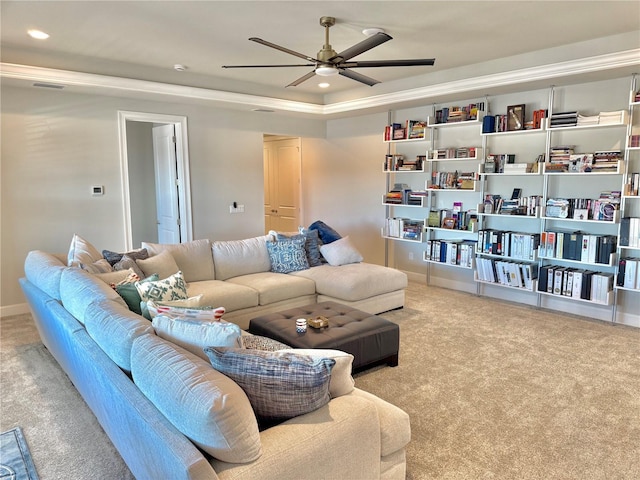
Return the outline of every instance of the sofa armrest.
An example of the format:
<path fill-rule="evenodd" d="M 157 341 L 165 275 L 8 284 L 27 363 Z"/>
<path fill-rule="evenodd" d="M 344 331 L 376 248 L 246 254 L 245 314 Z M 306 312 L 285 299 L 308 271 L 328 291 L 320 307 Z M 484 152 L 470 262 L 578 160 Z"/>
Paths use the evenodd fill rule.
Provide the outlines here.
<path fill-rule="evenodd" d="M 379 415 L 381 440 L 381 456 L 386 456 L 397 451 L 404 449 L 411 439 L 411 432 L 409 415 L 401 409 L 394 405 L 368 392 L 356 388 L 348 395 L 364 398 L 374 403 Z"/>
<path fill-rule="evenodd" d="M 213 459 L 211 464 L 221 480 L 257 478 L 268 480 L 298 479 L 303 478 L 307 480 L 337 478 L 369 480 L 380 476 L 380 430 L 377 411 L 370 401 L 356 396 L 347 395 L 333 399 L 324 407 L 308 414 L 300 416 L 261 432 L 263 455 L 256 461 L 244 465 L 226 463 Z"/>

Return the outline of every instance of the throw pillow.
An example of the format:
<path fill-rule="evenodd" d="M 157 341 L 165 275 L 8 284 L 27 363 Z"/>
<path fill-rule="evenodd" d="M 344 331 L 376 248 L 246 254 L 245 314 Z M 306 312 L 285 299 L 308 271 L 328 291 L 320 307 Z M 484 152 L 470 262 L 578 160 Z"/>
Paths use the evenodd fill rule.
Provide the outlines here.
<path fill-rule="evenodd" d="M 87 264 L 81 262 L 77 266 L 86 271 L 90 273 L 95 274 L 108 273 L 113 271 L 113 269 L 107 260 L 101 259 L 95 262 Z"/>
<path fill-rule="evenodd" d="M 178 345 L 205 360 L 209 359 L 204 352 L 204 347 L 238 347 L 241 334 L 240 327 L 232 323 L 215 321 L 211 322 L 194 321 L 186 318 L 172 318 L 163 315 L 159 315 L 152 319 L 152 325 L 157 335 L 169 341 Z"/>
<path fill-rule="evenodd" d="M 300 227 L 300 231 L 299 234 L 288 234 L 280 232 L 270 231 L 276 241 L 281 241 L 294 238 L 305 238 L 304 248 L 308 263 L 310 267 L 318 266 L 322 264 L 321 255 L 319 248 L 319 239 L 317 230 L 310 230 Z"/>
<path fill-rule="evenodd" d="M 103 257 L 97 249 L 88 241 L 76 234 L 73 235 L 67 257 L 67 266 L 80 267 L 80 264 L 90 265 L 99 260 L 103 259 Z"/>
<path fill-rule="evenodd" d="M 322 407 L 330 401 L 329 386 L 331 370 L 335 364 L 335 360 L 326 358 L 313 358 L 307 355 L 285 354 L 255 350 L 211 347 L 203 349 L 208 356 L 213 368 L 233 379 L 246 393 L 257 417 L 259 426 L 265 428 L 279 422 L 308 413 Z"/>
<path fill-rule="evenodd" d="M 363 261 L 363 258 L 359 251 L 353 246 L 348 236 L 327 244 L 320 247 L 320 251 L 329 264 L 333 266 L 337 266 L 354 263 L 359 263 Z"/>
<path fill-rule="evenodd" d="M 186 319 L 194 321 L 207 322 L 216 322 L 220 320 L 225 312 L 225 307 L 220 307 L 214 308 L 210 306 L 196 307 L 186 307 L 167 305 L 167 304 L 150 300 L 147 303 L 147 308 L 152 319 L 159 315 L 171 318 L 177 318 Z"/>
<path fill-rule="evenodd" d="M 355 383 L 352 374 L 352 367 L 354 356 L 348 353 L 339 350 L 325 349 L 292 349 L 288 348 L 283 350 L 279 350 L 277 354 L 291 353 L 301 355 L 307 355 L 313 358 L 331 358 L 336 362 L 331 371 L 331 378 L 329 386 L 329 391 L 332 398 L 334 398 L 351 393 L 354 389 Z"/>
<path fill-rule="evenodd" d="M 133 380 L 141 391 L 172 424 L 196 445 L 213 457 L 223 462 L 244 463 L 256 460 L 263 453 L 256 419 L 245 393 L 231 379 L 213 369 L 210 364 L 179 347 L 150 334 L 141 336 L 134 340 L 131 355 L 131 369 Z"/>
<path fill-rule="evenodd" d="M 138 266 L 142 271 L 144 276 L 148 276 L 154 273 L 158 274 L 160 278 L 166 278 L 174 274 L 179 271 L 178 266 L 173 257 L 167 250 L 146 259 L 137 260 L 136 262 Z"/>
<path fill-rule="evenodd" d="M 127 254 L 123 255 L 119 261 L 113 264 L 113 270 L 127 270 L 131 269 L 142 279 L 145 275 L 138 265 L 135 258 L 131 257 Z"/>
<path fill-rule="evenodd" d="M 199 307 L 201 300 L 205 295 L 201 294 L 195 296 L 184 299 L 169 301 L 162 302 L 162 305 L 164 305 L 194 309 Z M 140 305 L 141 313 L 143 317 L 151 321 L 155 315 L 155 311 L 151 312 L 148 305 L 156 302 L 150 301 L 142 301 L 141 299 Z M 210 309 L 213 307 L 208 307 L 200 307 L 200 309 Z"/>
<path fill-rule="evenodd" d="M 308 230 L 318 230 L 319 237 L 323 244 L 328 244 L 333 242 L 342 238 L 340 234 L 335 230 L 322 221 L 316 221 L 309 226 Z"/>
<path fill-rule="evenodd" d="M 273 339 L 266 337 L 258 335 L 249 334 L 247 333 L 241 337 L 241 343 L 242 348 L 249 349 L 253 349 L 267 351 L 273 351 L 286 349 L 290 349 L 290 346 Z"/>
<path fill-rule="evenodd" d="M 140 305 L 141 301 L 141 297 L 137 289 L 136 284 L 160 280 L 158 274 L 154 274 L 142 280 L 135 279 L 133 282 L 126 282 L 118 284 L 115 287 L 116 292 L 123 298 L 130 310 L 140 315 L 142 314 Z"/>
<path fill-rule="evenodd" d="M 125 253 L 120 253 L 107 250 L 103 250 L 102 253 L 103 257 L 113 266 L 117 263 L 121 261 L 124 256 L 127 256 L 135 260 L 140 259 L 144 259 L 148 258 L 148 251 L 143 248 L 142 249 L 130 251 Z"/>
<path fill-rule="evenodd" d="M 286 273 L 308 269 L 309 265 L 304 247 L 305 238 L 292 238 L 280 241 L 268 241 L 266 242 L 271 264 L 271 271 L 278 273 Z"/>
<path fill-rule="evenodd" d="M 188 298 L 185 282 L 181 271 L 178 271 L 177 273 L 161 280 L 145 282 L 136 282 L 135 284 L 142 301 L 147 301 L 151 300 L 158 301 L 168 301 Z"/>
<path fill-rule="evenodd" d="M 96 274 L 96 277 L 108 284 L 115 289 L 117 284 L 124 283 L 131 278 L 131 276 L 136 274 L 131 270 L 121 270 L 119 271 L 115 271 L 104 273 Z M 136 278 L 130 281 L 137 281 L 141 278 L 136 275 Z"/>

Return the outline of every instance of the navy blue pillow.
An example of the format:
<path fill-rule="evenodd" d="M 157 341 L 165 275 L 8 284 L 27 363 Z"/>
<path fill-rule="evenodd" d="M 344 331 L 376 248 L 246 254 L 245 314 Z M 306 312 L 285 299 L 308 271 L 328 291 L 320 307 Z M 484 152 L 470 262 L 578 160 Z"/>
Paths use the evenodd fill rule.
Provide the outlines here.
<path fill-rule="evenodd" d="M 321 221 L 315 221 L 309 226 L 309 230 L 317 230 L 320 238 L 323 244 L 328 244 L 333 242 L 342 238 L 340 234 L 331 227 Z"/>

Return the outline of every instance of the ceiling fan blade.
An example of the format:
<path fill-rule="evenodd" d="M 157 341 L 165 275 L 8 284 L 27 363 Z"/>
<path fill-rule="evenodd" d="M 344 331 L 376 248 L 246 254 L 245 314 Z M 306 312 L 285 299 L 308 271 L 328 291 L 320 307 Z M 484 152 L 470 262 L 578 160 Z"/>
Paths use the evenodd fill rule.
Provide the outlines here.
<path fill-rule="evenodd" d="M 340 76 L 341 75 L 365 84 L 369 86 L 372 86 L 381 82 L 366 76 L 354 71 L 342 69 L 340 67 L 339 72 Z"/>
<path fill-rule="evenodd" d="M 294 86 L 296 86 L 311 78 L 316 75 L 315 74 L 315 70 L 312 70 L 312 71 L 287 85 L 287 87 Z"/>
<path fill-rule="evenodd" d="M 310 62 L 319 62 L 319 60 L 300 53 L 272 43 L 261 39 L 256 37 L 250 37 L 249 40 L 275 49 L 304 59 Z"/>
<path fill-rule="evenodd" d="M 371 49 L 383 43 L 392 39 L 392 37 L 387 34 L 382 32 L 378 32 L 355 45 L 339 53 L 335 56 L 329 59 L 330 62 L 339 63 L 346 61 Z"/>
<path fill-rule="evenodd" d="M 288 67 L 311 67 L 315 66 L 315 62 L 310 64 L 294 64 L 272 65 L 223 65 L 222 68 L 257 68 Z"/>
<path fill-rule="evenodd" d="M 356 68 L 379 67 L 391 67 L 414 66 L 431 66 L 435 64 L 435 59 L 408 59 L 404 60 L 392 60 L 370 61 L 362 61 L 344 62 L 337 65 L 340 68 Z"/>

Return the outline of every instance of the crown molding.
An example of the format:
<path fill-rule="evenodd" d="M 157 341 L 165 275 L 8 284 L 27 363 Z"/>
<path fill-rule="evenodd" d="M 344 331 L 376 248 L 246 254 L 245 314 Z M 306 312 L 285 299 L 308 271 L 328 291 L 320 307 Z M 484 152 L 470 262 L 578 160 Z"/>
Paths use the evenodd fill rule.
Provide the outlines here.
<path fill-rule="evenodd" d="M 365 110 L 388 107 L 405 102 L 428 100 L 443 96 L 486 90 L 540 81 L 552 81 L 556 79 L 640 66 L 640 48 L 624 51 L 510 71 L 457 80 L 401 91 L 323 105 L 275 98 L 133 79 L 7 63 L 0 63 L 0 77 L 28 82 L 42 82 L 73 87 L 78 91 L 90 91 L 104 94 L 138 96 L 146 98 L 201 101 L 237 107 L 262 108 L 288 113 L 298 113 L 316 116 L 327 116 L 352 113 Z"/>

